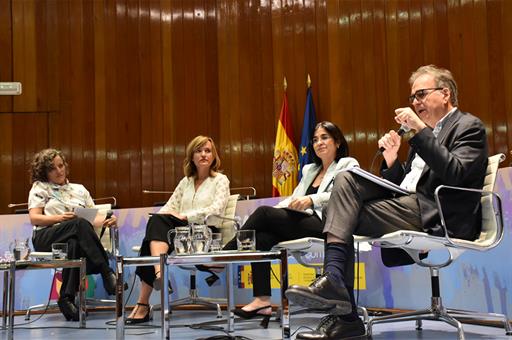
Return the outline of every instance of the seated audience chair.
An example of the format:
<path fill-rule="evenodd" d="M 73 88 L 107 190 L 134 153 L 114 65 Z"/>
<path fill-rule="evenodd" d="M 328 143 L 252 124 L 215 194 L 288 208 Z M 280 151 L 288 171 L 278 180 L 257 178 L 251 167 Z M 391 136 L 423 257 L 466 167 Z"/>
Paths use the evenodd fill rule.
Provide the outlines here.
<path fill-rule="evenodd" d="M 512 335 L 512 329 L 506 315 L 491 313 L 481 313 L 445 308 L 442 303 L 439 281 L 439 270 L 449 265 L 466 250 L 479 251 L 487 251 L 497 246 L 503 238 L 504 232 L 500 197 L 493 191 L 499 163 L 505 159 L 504 154 L 497 154 L 489 158 L 485 180 L 482 190 L 440 185 L 435 192 L 435 197 L 438 209 L 440 213 L 441 226 L 445 232 L 445 237 L 433 236 L 422 232 L 408 231 L 404 230 L 386 234 L 378 238 L 356 236 L 356 242 L 369 242 L 373 245 L 385 248 L 400 248 L 407 252 L 417 265 L 429 268 L 431 279 L 431 307 L 423 310 L 372 318 L 368 323 L 368 335 L 371 336 L 373 324 L 380 323 L 406 321 L 415 320 L 418 331 L 422 326 L 422 320 L 436 320 L 443 321 L 457 328 L 459 340 L 464 339 L 464 331 L 460 320 L 494 320 L 503 322 L 507 335 Z M 460 190 L 470 192 L 482 192 L 482 229 L 478 238 L 473 241 L 451 238 L 448 235 L 442 208 L 439 197 L 439 193 L 444 190 Z M 430 263 L 423 260 L 419 255 L 430 250 L 446 250 L 449 256 L 444 262 L 436 263 Z"/>

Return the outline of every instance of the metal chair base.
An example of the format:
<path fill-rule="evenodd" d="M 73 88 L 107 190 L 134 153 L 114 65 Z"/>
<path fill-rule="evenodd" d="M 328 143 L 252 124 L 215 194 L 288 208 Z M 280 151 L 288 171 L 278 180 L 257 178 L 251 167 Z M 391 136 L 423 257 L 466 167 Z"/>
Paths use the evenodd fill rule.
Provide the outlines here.
<path fill-rule="evenodd" d="M 58 309 L 58 305 L 54 300 L 48 304 L 41 304 L 30 306 L 27 309 L 25 315 L 25 321 L 29 321 L 31 317 L 33 311 L 41 311 L 47 309 L 45 308 L 52 309 Z M 100 306 L 115 307 L 115 300 L 108 299 L 86 298 L 86 307 L 96 306 Z"/>
<path fill-rule="evenodd" d="M 299 308 L 295 310 L 289 312 L 290 315 L 295 315 L 313 313 L 325 313 L 325 311 L 317 310 L 318 309 L 304 308 Z M 358 315 L 362 317 L 364 323 L 367 324 L 369 320 L 369 316 L 368 312 L 366 308 L 362 306 L 357 307 L 358 311 Z M 278 309 L 276 313 L 277 317 L 276 316 L 276 320 L 279 320 L 280 310 Z"/>
<path fill-rule="evenodd" d="M 217 318 L 222 318 L 222 311 L 220 305 L 221 303 L 226 304 L 228 300 L 224 299 L 205 298 L 197 296 L 197 290 L 192 288 L 189 292 L 189 296 L 187 297 L 176 300 L 170 302 L 170 308 L 182 305 L 200 305 L 214 309 L 216 309 L 217 313 Z"/>
<path fill-rule="evenodd" d="M 367 325 L 367 332 L 368 336 L 372 336 L 372 328 L 374 324 L 383 323 L 407 321 L 416 321 L 416 330 L 422 330 L 422 320 L 433 320 L 446 322 L 457 329 L 459 340 L 465 340 L 464 332 L 462 323 L 456 319 L 477 321 L 482 319 L 489 320 L 493 320 L 503 322 L 506 333 L 506 335 L 512 335 L 512 329 L 506 316 L 502 314 L 490 313 L 482 313 L 452 309 L 447 309 L 443 307 L 441 297 L 432 297 L 431 300 L 432 303 L 431 308 L 417 311 L 396 314 L 379 317 L 375 317 L 370 320 Z"/>
<path fill-rule="evenodd" d="M 31 315 L 32 311 L 34 311 L 45 310 L 47 307 L 48 305 L 48 309 L 51 308 L 58 308 L 58 306 L 56 302 L 53 301 L 48 304 L 41 304 L 30 306 L 27 309 L 25 315 L 25 320 L 28 321 L 30 320 Z"/>

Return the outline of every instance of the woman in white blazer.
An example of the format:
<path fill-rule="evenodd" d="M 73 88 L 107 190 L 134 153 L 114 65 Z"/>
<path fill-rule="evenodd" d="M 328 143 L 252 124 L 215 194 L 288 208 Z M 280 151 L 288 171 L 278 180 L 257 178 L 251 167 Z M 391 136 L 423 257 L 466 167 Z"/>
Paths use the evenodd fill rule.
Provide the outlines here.
<path fill-rule="evenodd" d="M 354 158 L 348 157 L 348 145 L 340 129 L 331 122 L 323 121 L 316 125 L 313 138 L 309 146 L 312 151 L 314 163 L 305 165 L 302 171 L 302 178 L 292 195 L 274 207 L 264 206 L 257 208 L 241 229 L 252 229 L 256 231 L 256 249 L 261 250 L 269 250 L 275 245 L 280 242 L 306 237 L 314 237 L 323 238 L 322 209 L 327 204 L 336 174 L 343 170 L 359 164 Z M 266 262 L 251 263 L 252 269 L 253 291 L 254 300 L 246 306 L 233 310 L 237 316 L 247 319 L 258 317 L 263 317 L 261 325 L 266 329 L 271 313 L 270 263 Z M 236 249 L 236 240 L 231 240 L 223 249 Z"/>

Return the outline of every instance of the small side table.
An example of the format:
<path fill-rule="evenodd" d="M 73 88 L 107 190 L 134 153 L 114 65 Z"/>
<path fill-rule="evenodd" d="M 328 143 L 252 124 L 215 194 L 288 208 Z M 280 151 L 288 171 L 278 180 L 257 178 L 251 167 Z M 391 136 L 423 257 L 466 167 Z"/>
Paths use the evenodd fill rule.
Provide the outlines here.
<path fill-rule="evenodd" d="M 170 328 L 170 324 L 168 320 L 169 314 L 168 273 L 167 266 L 182 265 L 193 265 L 209 263 L 222 264 L 226 265 L 228 311 L 227 328 L 228 332 L 234 332 L 234 315 L 232 311 L 234 304 L 234 297 L 232 277 L 234 265 L 238 264 L 256 262 L 268 262 L 274 260 L 278 260 L 281 265 L 280 275 L 281 291 L 281 315 L 282 339 L 290 339 L 289 314 L 289 308 L 288 301 L 284 293 L 288 286 L 287 257 L 287 251 L 283 249 L 278 251 L 260 251 L 248 252 L 226 251 L 202 254 L 180 255 L 168 256 L 164 254 L 160 256 L 130 257 L 126 257 L 118 256 L 116 266 L 117 279 L 116 298 L 116 339 L 120 340 L 124 338 L 124 323 L 125 315 L 124 311 L 123 282 L 124 267 L 137 265 L 140 266 L 151 266 L 156 264 L 160 264 L 162 281 L 161 298 L 161 339 L 171 339 Z"/>
<path fill-rule="evenodd" d="M 14 305 L 15 297 L 15 271 L 24 270 L 67 268 L 79 268 L 80 272 L 79 297 L 79 328 L 85 328 L 86 324 L 85 317 L 86 306 L 85 305 L 85 293 L 86 271 L 86 258 L 71 260 L 38 260 L 14 261 L 0 264 L 0 271 L 4 271 L 3 312 L 3 318 L 2 325 L 5 330 L 7 314 L 8 318 L 7 327 L 9 340 L 13 339 L 14 329 L 14 315 L 15 309 Z"/>
<path fill-rule="evenodd" d="M 167 255 L 163 254 L 159 256 L 152 256 L 130 257 L 116 256 L 116 272 L 117 280 L 115 297 L 116 295 L 116 305 L 115 309 L 116 317 L 116 339 L 119 340 L 124 339 L 125 321 L 124 298 L 124 268 L 130 266 L 149 266 L 160 265 L 161 267 L 160 274 L 163 279 L 163 286 L 160 292 L 161 302 L 161 330 L 162 339 L 165 339 L 166 334 L 165 330 L 167 326 L 168 309 L 169 301 L 166 267 Z"/>

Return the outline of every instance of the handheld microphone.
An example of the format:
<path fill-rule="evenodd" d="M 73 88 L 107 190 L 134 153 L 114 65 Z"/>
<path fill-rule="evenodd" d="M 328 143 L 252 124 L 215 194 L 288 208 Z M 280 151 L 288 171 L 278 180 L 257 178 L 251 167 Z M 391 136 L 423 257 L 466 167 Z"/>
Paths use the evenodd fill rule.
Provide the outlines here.
<path fill-rule="evenodd" d="M 397 131 L 397 133 L 399 136 L 403 136 L 405 133 L 410 131 L 410 128 L 406 125 L 404 124 L 403 123 Z M 384 146 L 379 148 L 380 153 L 384 152 L 385 150 Z"/>
<path fill-rule="evenodd" d="M 100 233 L 99 239 L 101 240 L 102 236 L 103 236 L 106 229 L 106 227 L 107 226 L 103 225 Z M 106 215 L 105 220 L 106 220 L 112 217 L 113 213 L 113 211 L 111 210 L 109 210 Z"/>

